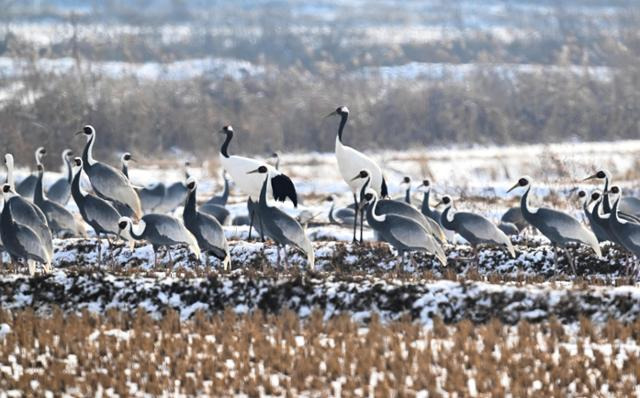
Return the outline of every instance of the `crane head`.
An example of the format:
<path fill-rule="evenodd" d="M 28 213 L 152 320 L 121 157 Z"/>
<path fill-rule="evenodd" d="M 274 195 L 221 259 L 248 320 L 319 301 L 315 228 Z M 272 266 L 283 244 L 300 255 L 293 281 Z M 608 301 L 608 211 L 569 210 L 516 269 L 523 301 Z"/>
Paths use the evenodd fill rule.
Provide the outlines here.
<path fill-rule="evenodd" d="M 450 196 L 446 195 L 444 195 L 436 205 L 436 207 L 443 205 L 446 207 L 450 207 L 452 204 L 452 199 Z"/>
<path fill-rule="evenodd" d="M 263 165 L 254 170 L 247 172 L 247 174 L 253 174 L 255 173 L 264 174 L 268 172 L 268 170 L 266 166 Z"/>
<path fill-rule="evenodd" d="M 590 176 L 583 179 L 583 181 L 585 181 L 593 179 L 606 179 L 606 180 L 610 179 L 610 173 L 606 170 L 603 169 L 596 172 L 596 173 Z"/>
<path fill-rule="evenodd" d="M 508 193 L 517 188 L 519 188 L 526 187 L 530 185 L 531 178 L 526 176 L 524 176 L 519 179 L 514 186 L 513 186 L 506 192 Z"/>
<path fill-rule="evenodd" d="M 76 136 L 77 135 L 83 134 L 88 138 L 95 134 L 95 130 L 93 126 L 89 125 L 85 125 L 80 131 L 76 132 Z"/>
<path fill-rule="evenodd" d="M 368 177 L 369 177 L 369 172 L 366 170 L 361 170 L 358 174 L 351 179 L 351 181 L 354 181 L 358 179 L 364 179 Z"/>
<path fill-rule="evenodd" d="M 218 132 L 221 133 L 226 134 L 233 133 L 233 127 L 230 125 L 226 125 L 222 127 L 222 129 Z"/>
<path fill-rule="evenodd" d="M 126 152 L 121 155 L 121 160 L 123 163 L 127 163 L 131 161 L 135 161 L 132 156 L 129 152 Z"/>
<path fill-rule="evenodd" d="M 336 115 L 344 116 L 349 114 L 349 109 L 345 106 L 340 106 L 334 111 L 325 116 L 326 117 L 324 118 L 329 117 Z"/>
<path fill-rule="evenodd" d="M 63 158 L 67 159 L 68 158 L 72 156 L 73 156 L 73 151 L 70 149 L 65 149 L 62 153 Z"/>
<path fill-rule="evenodd" d="M 195 178 L 191 177 L 189 177 L 186 182 L 187 189 L 190 191 L 192 191 L 196 188 L 197 184 Z"/>
<path fill-rule="evenodd" d="M 74 159 L 74 163 L 76 167 L 81 167 L 83 166 L 83 162 L 81 158 L 79 157 L 75 157 Z"/>

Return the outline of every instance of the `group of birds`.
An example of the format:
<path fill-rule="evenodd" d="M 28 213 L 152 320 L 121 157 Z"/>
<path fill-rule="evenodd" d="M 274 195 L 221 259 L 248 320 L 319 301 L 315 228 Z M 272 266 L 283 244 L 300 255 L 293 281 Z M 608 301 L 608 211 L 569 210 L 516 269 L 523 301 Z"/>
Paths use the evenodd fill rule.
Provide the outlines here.
<path fill-rule="evenodd" d="M 233 126 L 226 125 L 219 131 L 224 137 L 219 153 L 224 173 L 224 192 L 199 205 L 197 201 L 197 181 L 185 170 L 185 180 L 168 186 L 161 182 L 149 187 L 138 187 L 129 180 L 129 164 L 133 159 L 130 153 L 123 153 L 120 167 L 116 168 L 93 158 L 93 150 L 96 140 L 96 130 L 89 124 L 76 134 L 87 138 L 81 157 L 73 157 L 71 150 L 64 150 L 62 157 L 67 169 L 66 177 L 57 181 L 45 192 L 43 182 L 45 148 L 38 148 L 35 153 L 37 172 L 16 185 L 14 179 L 14 160 L 11 154 L 4 155 L 7 178 L 1 190 L 0 250 L 6 250 L 14 261 L 25 260 L 32 275 L 38 262 L 45 272 L 50 272 L 53 254 L 52 237 L 84 236 L 84 224 L 89 225 L 98 237 L 105 237 L 111 247 L 111 238 L 121 238 L 130 242 L 143 239 L 152 245 L 155 254 L 160 246 L 184 245 L 201 260 L 209 257 L 201 254 L 208 253 L 220 260 L 224 269 L 229 269 L 232 260 L 222 224 L 228 223 L 229 211 L 225 208 L 229 195 L 230 179 L 247 198 L 247 220 L 250 240 L 254 229 L 262 242 L 268 237 L 276 243 L 279 265 L 281 246 L 288 266 L 287 245 L 304 253 L 310 270 L 314 268 L 315 258 L 313 245 L 306 233 L 306 224 L 313 216 L 295 218 L 269 202 L 290 200 L 295 208 L 299 200 L 293 181 L 279 169 L 262 160 L 231 154 L 229 148 L 234 136 Z M 605 188 L 588 195 L 581 191 L 584 212 L 591 226 L 591 230 L 574 217 L 562 211 L 546 208 L 532 209 L 529 204 L 532 181 L 531 177 L 521 177 L 510 190 L 523 190 L 520 206 L 507 211 L 498 225 L 480 214 L 452 210 L 454 200 L 445 194 L 434 208 L 431 204 L 431 182 L 424 179 L 417 189 L 424 195 L 420 208 L 414 207 L 411 198 L 411 179 L 404 176 L 401 185 L 406 191 L 403 197 L 392 199 L 381 167 L 370 157 L 343 142 L 349 114 L 348 107 L 341 106 L 327 116 L 339 116 L 340 120 L 335 141 L 335 154 L 340 174 L 350 189 L 353 199 L 353 205 L 336 209 L 334 196 L 328 216 L 330 223 L 353 227 L 353 241 L 358 242 L 358 219 L 360 223 L 359 243 L 363 240 L 364 220 L 374 232 L 376 239 L 387 242 L 396 249 L 404 261 L 407 254 L 414 263 L 412 253 L 418 251 L 430 253 L 445 266 L 448 261 L 443 247 L 458 234 L 472 246 L 475 259 L 479 244 L 504 246 L 510 256 L 516 257 L 510 236 L 531 225 L 549 239 L 554 248 L 561 247 L 572 270 L 576 270 L 572 255 L 565 249 L 570 242 L 585 244 L 601 257 L 600 243 L 609 240 L 635 255 L 640 255 L 640 200 L 621 196 L 619 186 L 610 186 L 611 175 L 603 169 L 587 179 L 603 179 Z M 77 219 L 65 206 L 72 197 L 83 222 Z M 81 184 L 82 173 L 86 175 L 92 190 L 84 193 Z M 168 215 L 181 205 L 183 209 L 181 218 Z"/>

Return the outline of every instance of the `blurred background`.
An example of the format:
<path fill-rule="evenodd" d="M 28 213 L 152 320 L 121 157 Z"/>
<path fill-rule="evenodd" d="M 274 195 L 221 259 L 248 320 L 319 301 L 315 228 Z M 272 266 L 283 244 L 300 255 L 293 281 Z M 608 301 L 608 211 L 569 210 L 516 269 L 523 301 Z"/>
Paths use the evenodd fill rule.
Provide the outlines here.
<path fill-rule="evenodd" d="M 72 0 L 0 0 L 0 148 L 30 160 L 35 146 L 44 145 L 54 153 L 70 145 L 80 147 L 85 140 L 74 141 L 73 133 L 86 122 L 97 127 L 100 155 L 113 157 L 125 149 L 155 157 L 188 152 L 202 158 L 216 155 L 221 138 L 215 133 L 228 122 L 238 131 L 234 152 L 265 154 L 271 151 L 331 151 L 338 121 L 322 117 L 342 104 L 352 110 L 346 140 L 360 148 L 379 149 L 627 139 L 638 137 L 640 130 L 640 2 L 634 0 L 449 0 L 394 1 L 133 0 L 80 1 Z"/>

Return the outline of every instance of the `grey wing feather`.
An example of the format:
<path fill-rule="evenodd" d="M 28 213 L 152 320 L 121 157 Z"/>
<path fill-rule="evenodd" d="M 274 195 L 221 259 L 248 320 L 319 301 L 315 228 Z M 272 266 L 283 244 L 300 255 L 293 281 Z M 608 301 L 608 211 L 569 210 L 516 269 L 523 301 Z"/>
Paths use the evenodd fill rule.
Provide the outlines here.
<path fill-rule="evenodd" d="M 197 221 L 199 225 L 200 233 L 205 241 L 214 246 L 225 249 L 227 251 L 228 246 L 224 232 L 221 226 L 215 218 L 207 214 L 203 214 L 199 213 Z"/>
<path fill-rule="evenodd" d="M 282 235 L 293 243 L 301 247 L 305 242 L 305 235 L 302 226 L 294 219 L 279 209 L 275 208 L 270 208 L 271 212 L 271 219 L 280 231 Z"/>
<path fill-rule="evenodd" d="M 390 234 L 397 240 L 409 248 L 418 249 L 424 249 L 436 255 L 444 264 L 446 261 L 446 257 L 442 248 L 437 242 L 430 232 L 425 230 L 420 224 L 410 219 L 400 216 L 387 216 L 387 220 L 390 226 L 387 232 Z"/>
<path fill-rule="evenodd" d="M 535 215 L 544 221 L 545 227 L 552 230 L 568 241 L 578 241 L 590 245 L 599 256 L 601 255 L 598 241 L 594 234 L 586 228 L 575 218 L 563 212 L 545 208 L 539 208 L 535 214 Z"/>
<path fill-rule="evenodd" d="M 27 226 L 16 223 L 14 231 L 17 243 L 22 247 L 24 251 L 32 256 L 40 258 L 37 261 L 46 262 L 50 262 L 52 258 L 52 252 L 49 252 L 38 234 L 34 230 Z"/>
<path fill-rule="evenodd" d="M 83 208 L 88 222 L 89 223 L 93 222 L 97 224 L 106 231 L 117 235 L 119 232 L 118 223 L 120 215 L 112 205 L 101 199 L 90 196 L 86 196 Z"/>
<path fill-rule="evenodd" d="M 195 241 L 195 237 L 175 218 L 170 216 L 157 214 L 144 215 L 143 220 L 146 224 L 148 229 L 154 230 L 163 238 L 176 243 L 186 243 L 192 245 Z"/>
<path fill-rule="evenodd" d="M 108 199 L 126 204 L 137 214 L 141 214 L 141 207 L 139 198 L 129 181 L 120 171 L 108 165 L 101 163 L 95 163 L 89 170 L 89 179 L 92 186 L 98 195 Z"/>
<path fill-rule="evenodd" d="M 509 238 L 495 225 L 489 220 L 479 215 L 471 213 L 459 212 L 454 215 L 454 222 L 458 224 L 459 228 L 468 232 L 479 240 L 498 243 L 505 243 L 510 242 Z"/>
<path fill-rule="evenodd" d="M 76 224 L 75 219 L 71 213 L 62 206 L 55 202 L 47 201 L 42 204 L 42 209 L 44 212 L 51 227 L 55 229 L 75 232 L 76 228 Z"/>
<path fill-rule="evenodd" d="M 50 200 L 62 205 L 65 205 L 68 201 L 71 194 L 70 185 L 66 178 L 62 179 L 59 179 L 51 186 L 47 192 L 47 196 Z"/>

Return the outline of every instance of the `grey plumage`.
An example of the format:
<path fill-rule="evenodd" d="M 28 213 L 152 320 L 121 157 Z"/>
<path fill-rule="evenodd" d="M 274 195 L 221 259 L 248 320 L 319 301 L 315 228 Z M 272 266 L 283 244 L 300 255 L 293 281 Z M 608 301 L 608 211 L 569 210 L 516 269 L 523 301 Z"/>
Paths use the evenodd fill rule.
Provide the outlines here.
<path fill-rule="evenodd" d="M 224 188 L 222 194 L 214 196 L 205 202 L 205 206 L 210 204 L 224 207 L 227 203 L 230 191 L 230 181 L 226 172 L 227 171 L 223 171 Z"/>
<path fill-rule="evenodd" d="M 30 200 L 33 200 L 35 189 L 36 182 L 37 178 L 35 174 L 31 174 L 18 183 L 16 187 L 16 192 L 21 196 Z M 36 165 L 41 165 L 42 159 L 46 154 L 46 149 L 43 147 L 38 147 L 35 152 Z"/>
<path fill-rule="evenodd" d="M 133 230 L 133 223 L 131 219 L 127 217 L 121 217 L 118 223 L 119 235 L 124 237 L 129 240 L 146 240 L 154 247 L 154 262 L 157 266 L 157 249 L 161 246 L 173 246 L 182 244 L 186 244 L 191 252 L 200 258 L 201 254 L 199 246 L 196 239 L 193 235 L 177 218 L 163 214 L 148 214 L 142 217 L 141 222 L 143 229 L 139 234 Z"/>
<path fill-rule="evenodd" d="M 44 196 L 42 182 L 44 171 L 43 165 L 38 165 L 37 178 L 34 196 L 34 204 L 40 208 L 44 214 L 47 220 L 50 229 L 53 234 L 58 236 L 65 237 L 76 236 L 80 235 L 78 226 L 73 215 L 68 210 L 58 203 L 49 200 Z"/>
<path fill-rule="evenodd" d="M 424 229 L 432 234 L 435 239 L 444 244 L 447 240 L 446 236 L 438 223 L 430 218 L 425 216 L 419 211 L 412 206 L 404 202 L 390 199 L 379 199 L 377 202 L 377 214 L 394 214 L 403 216 L 411 219 L 419 223 Z M 360 194 L 360 201 L 362 201 L 366 190 L 370 188 L 370 175 L 367 170 L 362 170 L 357 177 L 365 179 L 365 182 L 362 186 Z"/>
<path fill-rule="evenodd" d="M 187 179 L 187 189 L 189 190 L 183 212 L 183 219 L 185 227 L 194 235 L 201 250 L 208 251 L 215 255 L 218 259 L 222 260 L 224 269 L 228 270 L 230 266 L 230 257 L 228 244 L 222 227 L 218 221 L 210 215 L 200 212 L 197 207 L 196 200 L 197 182 L 192 178 Z"/>
<path fill-rule="evenodd" d="M 522 177 L 508 192 L 518 188 L 524 188 L 525 192 L 521 197 L 521 211 L 526 221 L 537 229 L 550 240 L 555 249 L 556 246 L 563 248 L 568 261 L 574 272 L 576 271 L 572 257 L 566 248 L 566 245 L 571 242 L 581 243 L 590 246 L 599 257 L 601 257 L 601 250 L 596 237 L 591 231 L 586 228 L 575 218 L 563 212 L 547 208 L 539 208 L 534 210 L 529 207 L 528 198 L 531 188 L 531 183 L 532 179 L 529 177 Z"/>
<path fill-rule="evenodd" d="M 62 153 L 62 157 L 66 170 L 66 177 L 60 178 L 53 183 L 47 191 L 47 198 L 52 201 L 57 203 L 63 206 L 67 204 L 71 196 L 71 183 L 73 176 L 71 163 L 72 159 L 70 158 L 73 154 L 72 149 L 65 149 Z"/>
<path fill-rule="evenodd" d="M 88 138 L 82 155 L 83 167 L 96 194 L 100 197 L 115 203 L 128 206 L 137 219 L 142 213 L 140 201 L 138 196 L 128 179 L 121 171 L 111 166 L 101 162 L 96 161 L 93 157 L 93 148 L 96 138 L 96 134 L 95 129 L 91 126 L 87 125 L 78 134 L 83 134 Z"/>
<path fill-rule="evenodd" d="M 510 223 L 516 226 L 519 231 L 523 231 L 528 226 L 527 222 L 523 216 L 519 205 L 508 209 L 501 217 L 500 221 L 506 223 Z"/>
<path fill-rule="evenodd" d="M 45 272 L 50 272 L 53 253 L 52 238 L 44 216 L 35 206 L 14 192 L 8 183 L 2 187 L 4 202 L 0 223 L 0 236 L 6 250 L 15 258 L 23 258 L 27 261 L 31 275 L 35 272 L 33 261 L 39 262 L 43 265 Z"/>
<path fill-rule="evenodd" d="M 156 211 L 157 209 L 162 203 L 166 195 L 166 187 L 163 182 L 159 182 L 147 187 L 135 188 L 141 203 L 141 207 L 144 213 L 148 213 Z M 132 153 L 126 152 L 121 155 L 121 170 L 123 175 L 130 180 L 129 173 L 129 162 L 133 161 Z M 116 205 L 113 207 L 115 207 L 122 216 L 127 216 L 131 217 L 133 213 L 128 206 Z"/>
<path fill-rule="evenodd" d="M 441 219 L 441 212 L 436 209 L 431 207 L 430 201 L 431 185 L 430 181 L 428 179 L 424 179 L 418 188 L 418 191 L 423 192 L 423 198 L 421 206 L 421 212 L 424 216 L 429 218 L 437 223 L 441 228 L 444 232 L 447 242 L 453 242 L 455 238 L 455 232 L 448 230 L 442 226 Z"/>
<path fill-rule="evenodd" d="M 257 170 L 253 171 L 264 175 L 264 181 L 262 185 L 258 206 L 258 213 L 263 232 L 272 239 L 279 245 L 285 245 L 285 259 L 287 259 L 286 252 L 286 245 L 290 245 L 300 250 L 306 255 L 309 268 L 313 270 L 315 267 L 315 255 L 312 243 L 306 235 L 302 226 L 293 218 L 281 210 L 275 207 L 268 206 L 266 198 L 267 184 L 270 179 L 267 167 L 261 165 Z"/>
<path fill-rule="evenodd" d="M 75 158 L 74 162 L 76 166 L 76 168 L 72 182 L 72 196 L 77 206 L 84 221 L 92 227 L 97 235 L 104 234 L 114 236 L 119 234 L 118 222 L 121 216 L 111 203 L 97 196 L 90 194 L 83 194 L 80 189 L 80 179 L 83 169 L 83 161 L 79 158 Z"/>
<path fill-rule="evenodd" d="M 441 223 L 447 229 L 455 231 L 472 245 L 475 251 L 477 245 L 482 244 L 504 245 L 512 257 L 515 257 L 515 251 L 509 237 L 494 224 L 489 220 L 481 215 L 468 212 L 457 212 L 451 216 L 450 213 L 453 201 L 449 196 L 444 196 L 441 200 L 445 207 L 441 215 Z"/>
<path fill-rule="evenodd" d="M 362 196 L 361 205 L 367 203 L 366 215 L 368 224 L 376 231 L 383 240 L 389 243 L 400 252 L 404 259 L 405 252 L 420 251 L 425 251 L 435 255 L 438 260 L 444 265 L 446 265 L 446 256 L 442 248 L 433 236 L 431 232 L 425 229 L 420 223 L 413 219 L 398 214 L 390 213 L 383 214 L 378 212 L 378 207 L 379 203 L 377 193 L 368 187 Z"/>
<path fill-rule="evenodd" d="M 186 185 L 184 181 L 178 181 L 166 187 L 165 195 L 160 205 L 155 209 L 161 213 L 167 213 L 172 212 L 179 206 L 185 203 L 188 192 Z M 185 180 L 190 177 L 187 168 L 190 164 L 186 161 L 184 165 L 185 169 L 184 170 Z"/>
<path fill-rule="evenodd" d="M 604 183 L 603 192 L 604 197 L 602 203 L 602 207 L 604 214 L 608 214 L 611 212 L 612 206 L 609 196 L 609 187 L 612 183 L 612 175 L 608 170 L 604 169 L 598 171 L 594 174 L 584 179 L 584 181 L 595 179 L 603 180 Z M 620 197 L 618 212 L 625 214 L 632 215 L 636 217 L 640 217 L 640 199 L 633 197 Z"/>
<path fill-rule="evenodd" d="M 615 195 L 610 218 L 609 216 L 609 223 L 612 232 L 622 245 L 625 248 L 637 257 L 640 257 L 640 224 L 626 221 L 620 218 L 618 211 L 620 203 L 620 191 L 618 187 L 612 187 L 612 194 Z"/>
<path fill-rule="evenodd" d="M 205 213 L 212 216 L 221 224 L 226 224 L 230 214 L 229 210 L 222 206 L 211 203 L 206 203 L 199 207 L 200 212 Z"/>
<path fill-rule="evenodd" d="M 331 204 L 328 215 L 329 222 L 336 225 L 349 226 L 353 225 L 356 211 L 351 207 L 340 208 L 336 210 L 335 208 L 336 198 L 331 196 L 326 199 L 331 202 Z"/>
<path fill-rule="evenodd" d="M 519 230 L 516 225 L 508 222 L 501 222 L 498 224 L 498 228 L 508 236 L 516 236 L 519 234 Z"/>

